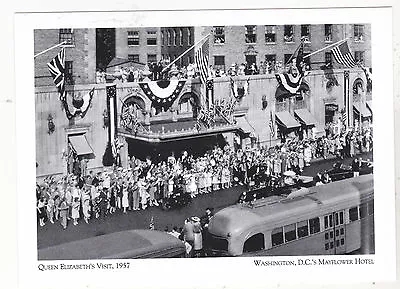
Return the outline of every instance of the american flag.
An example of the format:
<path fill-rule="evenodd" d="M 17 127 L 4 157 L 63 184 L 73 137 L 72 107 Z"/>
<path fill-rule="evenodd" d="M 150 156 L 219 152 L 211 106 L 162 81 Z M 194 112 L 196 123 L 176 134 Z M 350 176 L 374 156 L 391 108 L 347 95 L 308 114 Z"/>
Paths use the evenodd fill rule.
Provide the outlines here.
<path fill-rule="evenodd" d="M 271 138 L 275 137 L 274 121 L 272 111 L 270 113 L 270 118 L 269 125 Z"/>
<path fill-rule="evenodd" d="M 60 95 L 60 99 L 64 98 L 65 86 L 65 48 L 62 48 L 55 58 L 54 58 L 48 63 L 47 64 L 51 75 Z"/>
<path fill-rule="evenodd" d="M 200 74 L 200 78 L 202 82 L 202 83 L 206 84 L 207 79 L 210 75 L 209 70 L 209 38 L 207 38 L 207 40 L 200 46 L 196 48 L 195 53 L 195 63 Z"/>
<path fill-rule="evenodd" d="M 332 49 L 332 52 L 336 61 L 340 64 L 344 65 L 346 67 L 351 68 L 357 66 L 357 64 L 350 51 L 348 46 L 347 41 L 346 41 Z"/>
<path fill-rule="evenodd" d="M 346 110 L 343 110 L 342 113 L 342 123 L 346 124 L 347 122 L 347 115 Z"/>

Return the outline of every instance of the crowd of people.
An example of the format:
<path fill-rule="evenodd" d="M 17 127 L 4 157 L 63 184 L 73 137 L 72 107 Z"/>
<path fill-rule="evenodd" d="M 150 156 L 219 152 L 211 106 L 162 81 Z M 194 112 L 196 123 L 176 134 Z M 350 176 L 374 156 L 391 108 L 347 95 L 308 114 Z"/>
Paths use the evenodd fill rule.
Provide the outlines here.
<path fill-rule="evenodd" d="M 107 83 L 107 75 L 115 82 L 140 82 L 148 80 L 154 81 L 158 80 L 175 78 L 180 79 L 191 79 L 199 76 L 200 73 L 195 63 L 190 63 L 187 65 L 179 65 L 174 63 L 170 66 L 170 60 L 166 59 L 162 59 L 157 62 L 150 62 L 142 67 L 138 66 L 133 66 L 128 63 L 124 66 L 116 66 L 113 73 L 108 73 L 104 70 L 98 69 L 96 72 L 96 83 Z M 244 63 L 233 63 L 229 66 L 221 65 L 214 66 L 210 64 L 209 68 L 210 76 L 213 78 L 219 77 L 247 75 L 271 74 L 287 72 L 290 66 L 281 61 L 271 60 L 261 61 L 259 64 L 246 62 Z M 305 68 L 309 71 L 309 66 Z"/>
<path fill-rule="evenodd" d="M 309 166 L 314 158 L 327 158 L 331 156 L 340 158 L 353 157 L 358 153 L 372 150 L 372 132 L 370 128 L 362 130 L 351 130 L 334 135 L 327 131 L 327 135 L 316 139 L 308 138 L 302 140 L 295 138 L 284 143 L 267 148 L 263 147 L 244 149 L 236 149 L 229 145 L 222 148 L 217 147 L 200 156 L 195 156 L 186 152 L 177 158 L 173 154 L 165 160 L 154 164 L 149 157 L 144 161 L 131 157 L 128 166 L 124 168 L 120 167 L 95 173 L 91 170 L 88 174 L 80 170 L 61 177 L 50 176 L 44 179 L 36 188 L 38 213 L 40 226 L 44 226 L 48 220 L 51 224 L 59 220 L 63 228 L 67 228 L 69 219 L 75 226 L 82 220 L 87 223 L 94 218 L 104 218 L 119 211 L 125 214 L 131 211 L 145 210 L 149 207 L 163 205 L 173 195 L 179 192 L 188 195 L 192 198 L 215 191 L 229 188 L 234 185 L 241 184 L 251 186 L 264 181 L 269 178 L 280 179 L 286 171 L 291 170 L 300 175 L 305 166 Z"/>

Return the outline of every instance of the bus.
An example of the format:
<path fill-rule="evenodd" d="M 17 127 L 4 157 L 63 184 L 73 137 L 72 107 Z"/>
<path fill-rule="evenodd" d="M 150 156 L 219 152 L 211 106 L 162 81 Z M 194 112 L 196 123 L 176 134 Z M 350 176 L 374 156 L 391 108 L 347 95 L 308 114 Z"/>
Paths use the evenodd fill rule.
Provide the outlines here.
<path fill-rule="evenodd" d="M 273 196 L 247 203 L 233 205 L 218 211 L 210 221 L 208 228 L 209 235 L 207 245 L 213 256 L 282 256 L 348 254 L 375 254 L 374 227 L 374 200 L 373 175 L 365 175 L 359 177 L 343 180 L 328 184 L 300 190 L 287 195 Z"/>
<path fill-rule="evenodd" d="M 94 237 L 70 242 L 38 250 L 38 260 L 79 260 L 102 259 L 124 259 L 157 258 L 174 258 L 185 257 L 185 246 L 183 242 L 177 238 L 165 232 L 153 230 L 128 230 Z"/>

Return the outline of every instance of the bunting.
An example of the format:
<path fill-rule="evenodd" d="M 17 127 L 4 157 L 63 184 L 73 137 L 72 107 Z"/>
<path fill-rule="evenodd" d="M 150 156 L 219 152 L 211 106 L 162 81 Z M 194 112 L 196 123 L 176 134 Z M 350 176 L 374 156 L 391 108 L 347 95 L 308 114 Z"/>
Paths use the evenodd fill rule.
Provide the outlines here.
<path fill-rule="evenodd" d="M 84 117 L 88 111 L 92 102 L 93 97 L 95 88 L 92 88 L 91 90 L 82 97 L 78 95 L 79 96 L 68 96 L 65 92 L 64 103 L 64 108 L 68 119 L 70 119 L 74 117 L 79 116 L 84 119 Z"/>
<path fill-rule="evenodd" d="M 275 75 L 277 80 L 279 84 L 280 90 L 284 93 L 280 95 L 289 97 L 297 93 L 301 86 L 304 77 L 308 75 L 309 72 L 304 70 L 303 51 L 303 43 L 301 43 L 297 53 L 296 59 L 293 63 L 289 73 L 280 73 Z"/>
<path fill-rule="evenodd" d="M 230 78 L 231 88 L 233 95 L 236 99 L 240 99 L 242 98 L 249 93 L 249 88 L 250 78 L 247 79 L 244 84 L 238 81 L 235 82 L 233 78 L 232 77 Z"/>
<path fill-rule="evenodd" d="M 165 112 L 170 106 L 171 106 L 182 90 L 185 84 L 186 80 L 158 80 L 160 81 L 140 82 L 139 85 L 144 93 L 152 102 L 154 107 L 159 109 L 163 108 Z"/>

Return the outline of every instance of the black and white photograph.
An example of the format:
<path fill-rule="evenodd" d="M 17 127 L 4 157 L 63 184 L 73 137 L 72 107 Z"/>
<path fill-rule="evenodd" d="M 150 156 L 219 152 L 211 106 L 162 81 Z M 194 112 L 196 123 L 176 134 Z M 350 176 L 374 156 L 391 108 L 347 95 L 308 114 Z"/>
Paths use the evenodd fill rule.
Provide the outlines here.
<path fill-rule="evenodd" d="M 370 23 L 340 24 L 264 25 L 74 29 L 68 28 L 35 30 L 35 79 L 37 203 L 38 221 L 38 259 L 79 259 L 240 256 L 286 255 L 374 254 L 373 126 L 371 44 Z"/>
<path fill-rule="evenodd" d="M 20 248 L 19 258 L 30 259 L 22 266 L 33 274 L 56 280 L 74 274 L 96 276 L 95 284 L 107 276 L 110 282 L 114 273 L 140 277 L 152 272 L 161 279 L 182 269 L 183 280 L 189 280 L 190 270 L 197 268 L 199 275 L 226 276 L 214 285 L 232 284 L 242 274 L 256 274 L 255 280 L 262 280 L 262 271 L 275 281 L 291 269 L 295 276 L 333 272 L 349 272 L 343 280 L 372 279 L 374 270 L 384 279 L 392 277 L 395 259 L 386 256 L 395 255 L 393 167 L 391 146 L 392 134 L 392 82 L 384 76 L 385 69 L 391 75 L 388 52 L 385 48 L 390 32 L 371 15 L 388 16 L 385 8 L 331 10 L 276 10 L 260 9 L 226 10 L 113 12 L 74 18 L 72 13 L 37 15 L 22 15 L 17 26 L 16 56 L 24 54 L 17 62 L 17 71 L 29 70 L 23 80 L 17 80 L 17 93 L 21 110 L 17 111 L 19 166 L 29 173 L 19 176 L 19 239 L 26 238 Z M 364 272 L 364 278 L 351 272 Z M 25 41 L 27 49 L 18 46 Z"/>

